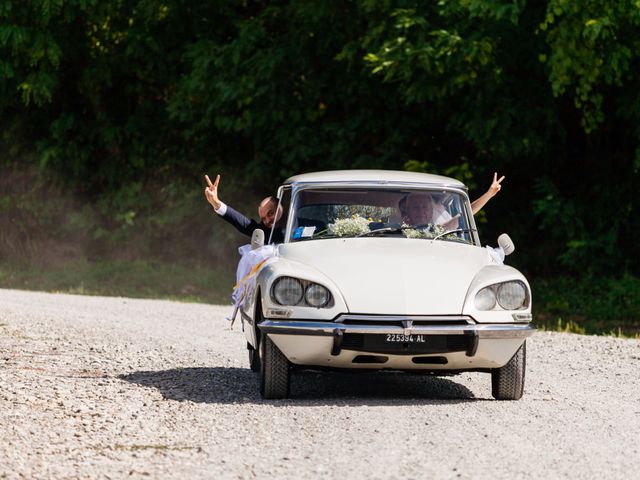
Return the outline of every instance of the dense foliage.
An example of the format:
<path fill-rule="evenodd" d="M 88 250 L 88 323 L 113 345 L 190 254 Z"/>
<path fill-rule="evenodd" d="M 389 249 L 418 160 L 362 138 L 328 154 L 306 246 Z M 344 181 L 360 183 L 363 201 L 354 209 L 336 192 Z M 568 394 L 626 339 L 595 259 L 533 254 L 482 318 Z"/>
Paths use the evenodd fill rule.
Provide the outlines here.
<path fill-rule="evenodd" d="M 458 175 L 472 186 L 472 196 L 482 193 L 495 169 L 507 175 L 504 190 L 486 211 L 492 220 L 482 226 L 486 242 L 507 230 L 522 247 L 519 266 L 534 274 L 639 275 L 640 192 L 640 36 L 640 1 L 610 0 L 527 2 L 523 0 L 364 0 L 360 1 L 142 0 L 0 0 L 0 117 L 5 165 L 20 158 L 99 206 L 109 226 L 119 231 L 155 209 L 148 191 L 174 183 L 196 189 L 203 171 L 228 173 L 237 186 L 256 194 L 272 189 L 287 175 L 311 170 L 341 168 L 405 168 Z"/>

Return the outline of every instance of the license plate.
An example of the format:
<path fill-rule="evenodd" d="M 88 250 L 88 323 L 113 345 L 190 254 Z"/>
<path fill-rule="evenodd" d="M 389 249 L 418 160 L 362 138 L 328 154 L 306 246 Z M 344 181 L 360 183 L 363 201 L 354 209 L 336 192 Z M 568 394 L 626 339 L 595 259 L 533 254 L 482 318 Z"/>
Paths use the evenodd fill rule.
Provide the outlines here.
<path fill-rule="evenodd" d="M 425 335 L 415 335 L 393 334 L 386 334 L 385 343 L 426 343 L 426 339 Z"/>

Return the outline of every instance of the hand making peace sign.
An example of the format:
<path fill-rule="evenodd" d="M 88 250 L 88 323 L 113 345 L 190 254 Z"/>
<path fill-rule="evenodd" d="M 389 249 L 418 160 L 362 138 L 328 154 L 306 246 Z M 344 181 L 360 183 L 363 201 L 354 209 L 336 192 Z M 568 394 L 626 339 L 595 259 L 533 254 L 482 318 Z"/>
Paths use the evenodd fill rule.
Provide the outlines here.
<path fill-rule="evenodd" d="M 498 181 L 497 176 L 497 172 L 494 172 L 493 182 L 488 190 L 492 198 L 494 196 L 500 191 L 501 187 L 501 183 L 505 178 L 504 174 Z"/>
<path fill-rule="evenodd" d="M 218 186 L 220 179 L 220 175 L 218 174 L 214 183 L 213 184 L 208 176 L 209 175 L 205 175 L 205 179 L 208 185 L 208 186 L 204 191 L 205 196 L 207 200 L 213 207 L 216 211 L 220 208 L 222 204 L 218 196 Z"/>

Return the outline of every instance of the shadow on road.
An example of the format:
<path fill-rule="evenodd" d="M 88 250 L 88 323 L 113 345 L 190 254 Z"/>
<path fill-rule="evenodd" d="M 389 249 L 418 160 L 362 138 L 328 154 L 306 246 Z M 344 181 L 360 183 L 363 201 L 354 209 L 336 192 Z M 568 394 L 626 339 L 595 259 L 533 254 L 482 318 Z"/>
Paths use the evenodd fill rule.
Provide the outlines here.
<path fill-rule="evenodd" d="M 472 392 L 465 386 L 445 378 L 405 374 L 397 372 L 352 373 L 302 371 L 293 373 L 291 380 L 291 399 L 299 406 L 309 406 L 330 404 L 359 405 L 443 404 L 477 400 Z M 156 371 L 142 371 L 120 376 L 119 378 L 128 382 L 158 389 L 165 399 L 210 403 L 266 403 L 287 405 L 289 401 L 266 401 L 261 398 L 258 389 L 258 376 L 247 368 L 225 367 L 213 367 L 211 368 L 191 368 Z"/>

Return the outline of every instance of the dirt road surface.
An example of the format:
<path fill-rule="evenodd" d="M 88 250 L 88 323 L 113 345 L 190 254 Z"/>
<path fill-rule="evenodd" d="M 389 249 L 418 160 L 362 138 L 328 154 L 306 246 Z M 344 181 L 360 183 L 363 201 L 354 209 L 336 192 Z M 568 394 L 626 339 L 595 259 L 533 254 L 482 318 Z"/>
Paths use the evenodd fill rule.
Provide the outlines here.
<path fill-rule="evenodd" d="M 293 376 L 292 399 L 266 402 L 259 396 L 256 376 L 248 368 L 244 337 L 238 325 L 232 331 L 223 317 L 231 311 L 228 307 L 149 300 L 79 296 L 0 290 L 0 478 L 329 478 L 333 479 L 436 478 L 581 478 L 624 479 L 637 476 L 640 463 L 640 341 L 542 332 L 528 339 L 525 395 L 520 401 L 504 402 L 491 399 L 489 374 L 473 373 L 445 378 L 393 373 L 371 374 L 300 373 Z"/>

